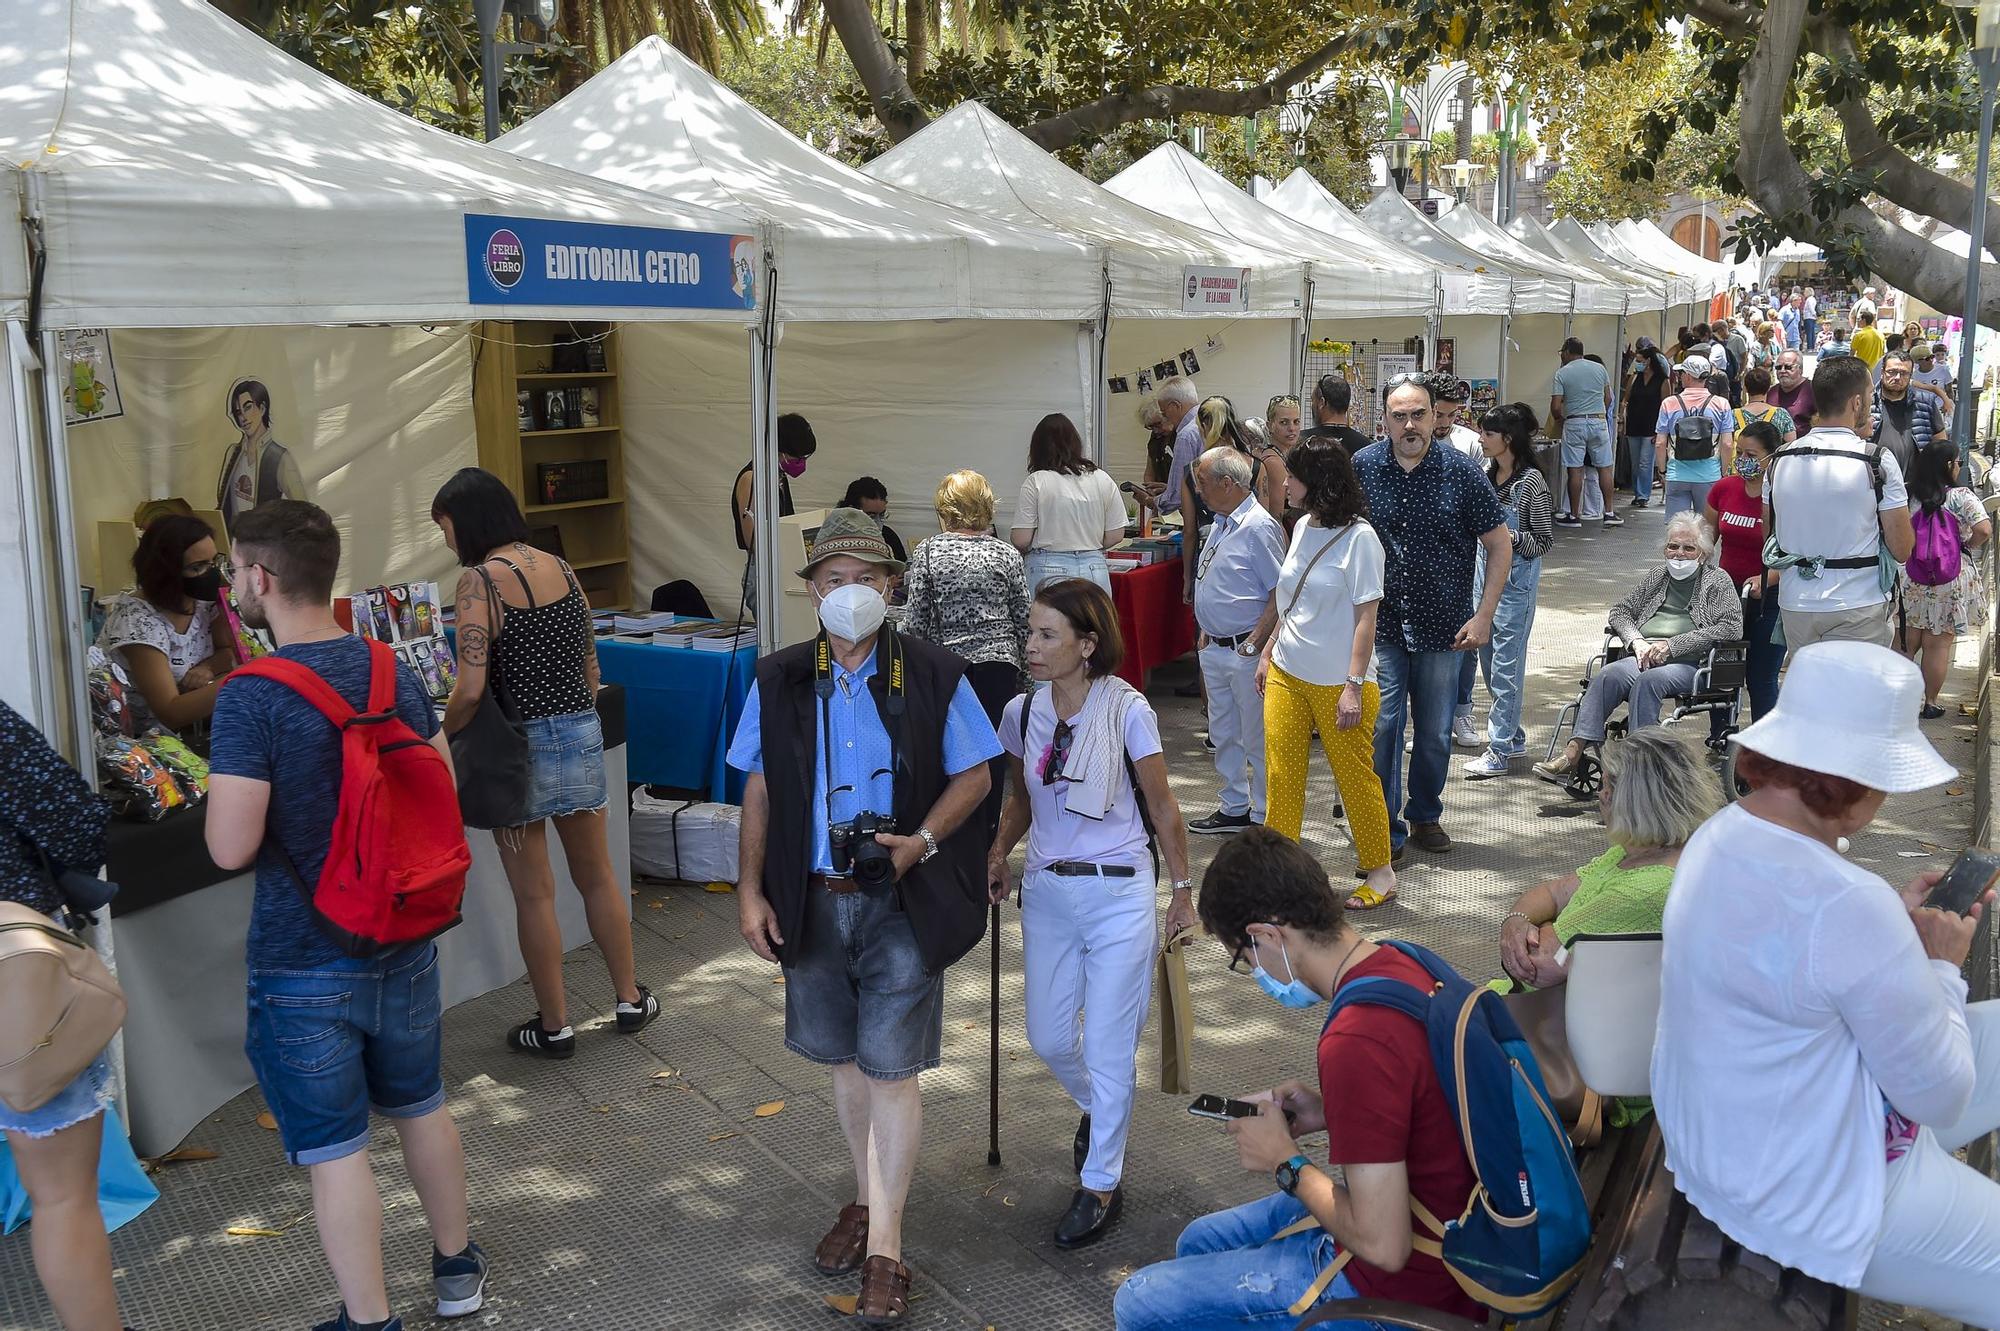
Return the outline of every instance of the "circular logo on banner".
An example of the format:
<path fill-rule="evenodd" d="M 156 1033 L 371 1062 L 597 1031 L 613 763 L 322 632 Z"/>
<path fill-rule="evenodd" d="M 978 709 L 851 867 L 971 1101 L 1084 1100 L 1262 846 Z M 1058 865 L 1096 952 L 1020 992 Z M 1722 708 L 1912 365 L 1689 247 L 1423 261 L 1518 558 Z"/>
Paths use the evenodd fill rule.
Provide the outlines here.
<path fill-rule="evenodd" d="M 523 243 L 515 233 L 507 229 L 500 229 L 492 235 L 487 245 L 484 262 L 486 271 L 494 283 L 503 289 L 511 289 L 519 283 L 525 271 L 525 256 Z"/>

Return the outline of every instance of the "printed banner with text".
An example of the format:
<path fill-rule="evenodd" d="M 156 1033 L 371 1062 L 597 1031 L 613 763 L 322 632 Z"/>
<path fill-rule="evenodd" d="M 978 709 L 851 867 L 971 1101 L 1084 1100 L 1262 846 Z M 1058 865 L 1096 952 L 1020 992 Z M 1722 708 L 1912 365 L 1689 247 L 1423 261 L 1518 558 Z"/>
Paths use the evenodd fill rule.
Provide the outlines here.
<path fill-rule="evenodd" d="M 467 214 L 465 224 L 469 302 L 478 305 L 637 307 L 699 309 L 756 309 L 757 240 L 752 236 L 542 219 Z"/>
<path fill-rule="evenodd" d="M 1212 267 L 1188 265 L 1184 267 L 1183 312 L 1220 314 L 1248 312 L 1248 268 Z"/>

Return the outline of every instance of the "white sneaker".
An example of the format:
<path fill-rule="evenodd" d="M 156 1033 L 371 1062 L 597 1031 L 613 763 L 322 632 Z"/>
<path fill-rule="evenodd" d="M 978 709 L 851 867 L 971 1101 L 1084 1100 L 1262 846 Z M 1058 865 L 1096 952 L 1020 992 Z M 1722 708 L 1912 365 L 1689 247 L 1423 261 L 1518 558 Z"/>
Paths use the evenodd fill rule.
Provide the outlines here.
<path fill-rule="evenodd" d="M 1465 765 L 1462 769 L 1467 780 L 1481 780 L 1507 776 L 1511 774 L 1511 760 L 1490 750 Z"/>
<path fill-rule="evenodd" d="M 1452 729 L 1452 741 L 1455 746 L 1468 749 L 1483 748 L 1488 744 L 1486 738 L 1479 733 L 1470 714 L 1455 716 Z"/>

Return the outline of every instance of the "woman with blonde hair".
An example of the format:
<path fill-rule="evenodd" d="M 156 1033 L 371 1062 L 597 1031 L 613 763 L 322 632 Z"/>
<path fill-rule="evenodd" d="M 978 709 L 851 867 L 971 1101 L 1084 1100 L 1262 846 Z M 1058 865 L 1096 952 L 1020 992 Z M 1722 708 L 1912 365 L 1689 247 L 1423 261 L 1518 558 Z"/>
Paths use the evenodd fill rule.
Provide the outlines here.
<path fill-rule="evenodd" d="M 1025 671 L 1024 648 L 1030 604 L 1024 562 L 1018 550 L 992 533 L 996 501 L 988 480 L 975 470 L 961 470 L 944 477 L 933 499 L 941 532 L 917 544 L 903 582 L 906 596 L 903 632 L 954 652 L 969 663 L 966 676 L 991 721 L 997 723 L 1007 702 L 1021 691 Z M 1005 791 L 1005 755 L 993 760 L 992 786 L 982 808 L 989 842 L 997 824 Z"/>

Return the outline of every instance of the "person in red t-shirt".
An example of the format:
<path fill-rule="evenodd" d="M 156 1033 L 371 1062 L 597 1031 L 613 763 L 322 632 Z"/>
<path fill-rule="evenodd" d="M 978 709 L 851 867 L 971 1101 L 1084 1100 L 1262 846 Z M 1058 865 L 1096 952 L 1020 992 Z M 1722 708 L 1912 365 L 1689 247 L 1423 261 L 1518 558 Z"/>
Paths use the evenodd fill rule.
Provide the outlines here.
<path fill-rule="evenodd" d="M 1762 717 L 1777 702 L 1780 675 L 1787 649 L 1778 627 L 1780 620 L 1777 596 L 1779 572 L 1765 569 L 1763 554 L 1766 534 L 1763 519 L 1763 477 L 1771 458 L 1783 444 L 1776 427 L 1768 422 L 1750 422 L 1738 436 L 1734 475 L 1724 477 L 1709 492 L 1705 516 L 1718 535 L 1721 567 L 1745 594 L 1744 633 L 1749 645 L 1746 666 L 1752 721 Z M 1715 712 L 1711 724 L 1712 734 L 1719 735 L 1726 718 Z"/>
<path fill-rule="evenodd" d="M 1117 1331 L 1210 1331 L 1289 1324 L 1287 1311 L 1299 1303 L 1361 1297 L 1398 1301 L 1485 1323 L 1487 1312 L 1465 1294 L 1438 1260 L 1412 1251 L 1412 1197 L 1440 1217 L 1460 1215 L 1477 1181 L 1435 1070 L 1423 1026 L 1401 1013 L 1357 1003 L 1342 1011 L 1321 1035 L 1318 1051 L 1319 1092 L 1296 1080 L 1250 1097 L 1262 1112 L 1228 1123 L 1244 1169 L 1274 1175 L 1280 1189 L 1267 1198 L 1198 1219 L 1181 1233 L 1174 1259 L 1142 1268 L 1121 1286 L 1114 1301 Z M 1234 953 L 1230 970 L 1250 976 L 1282 1006 L 1301 1008 L 1328 1001 L 1342 985 L 1370 976 L 1405 981 L 1427 992 L 1432 984 L 1423 968 L 1401 953 L 1369 942 L 1345 922 L 1343 902 L 1319 864 L 1293 841 L 1260 825 L 1241 832 L 1220 850 L 1205 876 L 1197 905 L 1204 926 Z M 1303 1153 L 1298 1140 L 1325 1132 L 1327 1165 L 1341 1165 L 1344 1185 Z M 1360 1319 L 1323 1323 L 1324 1331 L 1362 1331 L 1376 1324 Z M 1303 1221 L 1301 1233 L 1273 1239 Z"/>
<path fill-rule="evenodd" d="M 1801 351 L 1788 349 L 1779 353 L 1775 361 L 1775 382 L 1765 395 L 1766 402 L 1784 409 L 1792 418 L 1796 432 L 1802 435 L 1813 429 L 1816 407 L 1811 379 L 1805 377 Z"/>

